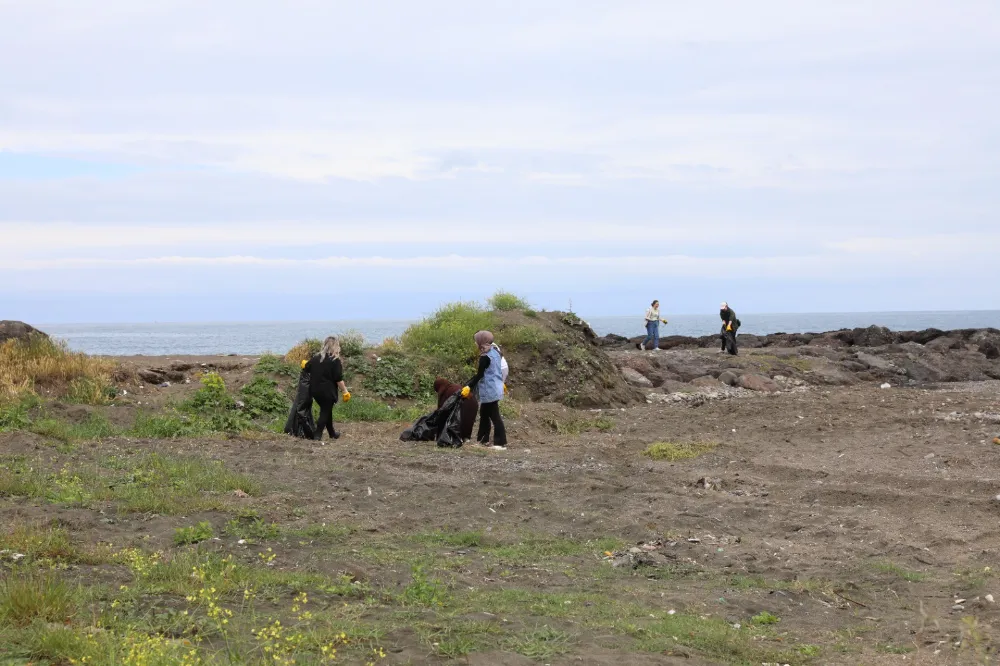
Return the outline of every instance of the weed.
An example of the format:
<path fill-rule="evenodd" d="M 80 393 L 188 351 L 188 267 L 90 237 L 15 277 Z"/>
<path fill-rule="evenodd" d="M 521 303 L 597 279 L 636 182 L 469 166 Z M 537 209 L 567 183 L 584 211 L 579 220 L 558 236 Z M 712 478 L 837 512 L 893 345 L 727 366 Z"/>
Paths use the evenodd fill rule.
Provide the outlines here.
<path fill-rule="evenodd" d="M 597 431 L 605 433 L 613 431 L 616 425 L 615 419 L 603 416 L 586 419 L 572 417 L 565 420 L 561 420 L 554 417 L 545 417 L 542 422 L 558 434 L 573 435 L 578 435 L 588 431 Z"/>
<path fill-rule="evenodd" d="M 482 545 L 484 541 L 484 534 L 479 531 L 471 531 L 467 532 L 437 532 L 420 534 L 415 536 L 414 540 L 420 543 L 425 543 L 452 547 L 463 548 L 476 547 Z"/>
<path fill-rule="evenodd" d="M 32 421 L 28 412 L 39 404 L 39 399 L 33 394 L 29 393 L 21 395 L 16 399 L 5 402 L 0 398 L 0 432 L 28 429 Z"/>
<path fill-rule="evenodd" d="M 281 528 L 275 523 L 265 523 L 261 517 L 254 512 L 244 512 L 227 523 L 225 530 L 226 535 L 240 539 L 259 541 L 278 539 L 281 534 Z"/>
<path fill-rule="evenodd" d="M 488 299 L 487 303 L 492 310 L 505 312 L 508 311 L 527 310 L 531 307 L 527 301 L 511 293 L 502 291 L 497 291 L 493 296 Z"/>
<path fill-rule="evenodd" d="M 780 621 L 779 617 L 767 611 L 764 611 L 750 618 L 752 623 L 759 626 L 765 626 L 778 624 Z"/>
<path fill-rule="evenodd" d="M 926 580 L 926 575 L 921 573 L 910 571 L 890 561 L 886 560 L 877 562 L 872 565 L 874 569 L 883 573 L 894 575 L 908 582 L 914 583 Z"/>
<path fill-rule="evenodd" d="M 174 540 L 175 545 L 179 545 L 197 544 L 210 539 L 214 537 L 214 531 L 210 522 L 203 521 L 194 526 L 178 528 L 175 529 Z"/>
<path fill-rule="evenodd" d="M 699 443 L 687 443 L 657 442 L 649 445 L 642 454 L 654 460 L 665 460 L 673 462 L 691 459 L 695 458 L 714 449 L 718 445 L 709 442 Z"/>
<path fill-rule="evenodd" d="M 147 439 L 171 439 L 179 437 L 193 437 L 209 433 L 209 426 L 204 422 L 188 415 L 184 415 L 174 412 L 168 411 L 160 414 L 137 413 L 134 424 L 127 434 L 133 437 Z"/>
<path fill-rule="evenodd" d="M 57 562 L 70 562 L 93 561 L 93 558 L 87 558 L 71 543 L 68 533 L 61 527 L 35 525 L 18 522 L 0 532 L 0 550 L 22 554 L 26 564 L 39 560 Z"/>
<path fill-rule="evenodd" d="M 233 401 L 226 389 L 225 381 L 218 373 L 210 372 L 203 375 L 200 381 L 201 386 L 195 394 L 185 403 L 185 407 L 193 411 L 203 412 L 212 410 L 229 408 L 233 406 Z"/>
<path fill-rule="evenodd" d="M 349 330 L 337 335 L 341 346 L 341 353 L 344 358 L 359 358 L 364 355 L 365 341 L 363 334 L 355 330 Z"/>
<path fill-rule="evenodd" d="M 471 376 L 475 370 L 473 365 L 478 355 L 473 339 L 477 331 L 495 329 L 498 320 L 493 313 L 471 303 L 453 303 L 443 307 L 430 317 L 409 327 L 402 336 L 402 346 L 406 351 L 423 356 L 427 356 L 432 362 L 434 372 L 443 374 L 447 372 L 466 374 Z"/>
<path fill-rule="evenodd" d="M 412 579 L 410 583 L 403 591 L 400 597 L 401 602 L 405 605 L 414 605 L 428 607 L 443 607 L 449 598 L 447 589 L 438 581 L 428 577 L 425 567 L 420 564 L 413 564 L 411 571 Z"/>

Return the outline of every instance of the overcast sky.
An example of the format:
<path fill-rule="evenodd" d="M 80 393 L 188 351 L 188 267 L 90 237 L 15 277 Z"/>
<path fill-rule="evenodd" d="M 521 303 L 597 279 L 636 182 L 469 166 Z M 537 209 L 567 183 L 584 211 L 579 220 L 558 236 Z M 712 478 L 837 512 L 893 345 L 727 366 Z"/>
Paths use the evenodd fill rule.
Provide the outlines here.
<path fill-rule="evenodd" d="M 588 315 L 641 313 L 654 296 L 674 313 L 712 312 L 726 298 L 741 312 L 769 312 L 1000 308 L 1000 4 L 994 0 L 682 1 L 665 0 L 389 1 L 0 0 L 0 317 L 42 322 L 409 318 L 447 300 L 481 298 L 501 287 L 525 294 L 540 307 L 574 307 Z"/>

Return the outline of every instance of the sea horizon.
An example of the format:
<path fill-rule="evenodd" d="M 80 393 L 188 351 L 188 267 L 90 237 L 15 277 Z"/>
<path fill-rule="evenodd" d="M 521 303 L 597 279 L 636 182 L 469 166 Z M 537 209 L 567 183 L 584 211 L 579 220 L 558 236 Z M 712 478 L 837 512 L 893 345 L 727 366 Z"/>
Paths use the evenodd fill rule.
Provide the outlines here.
<path fill-rule="evenodd" d="M 267 352 L 284 352 L 305 338 L 317 338 L 354 331 L 361 333 L 368 344 L 377 344 L 386 338 L 397 337 L 419 319 L 344 319 L 327 321 L 120 322 L 32 324 L 53 337 L 65 341 L 71 350 L 96 355 L 118 356 L 209 355 L 255 355 Z M 954 311 L 919 311 L 780 313 L 738 313 L 742 323 L 741 334 L 753 334 L 821 332 L 878 325 L 897 330 L 1000 328 L 1000 310 L 958 310 Z M 718 333 L 719 314 L 675 314 L 663 313 L 669 324 L 661 326 L 660 336 L 681 335 L 696 337 Z M 642 314 L 626 316 L 589 316 L 577 313 L 600 335 L 614 334 L 632 338 L 644 334 Z"/>

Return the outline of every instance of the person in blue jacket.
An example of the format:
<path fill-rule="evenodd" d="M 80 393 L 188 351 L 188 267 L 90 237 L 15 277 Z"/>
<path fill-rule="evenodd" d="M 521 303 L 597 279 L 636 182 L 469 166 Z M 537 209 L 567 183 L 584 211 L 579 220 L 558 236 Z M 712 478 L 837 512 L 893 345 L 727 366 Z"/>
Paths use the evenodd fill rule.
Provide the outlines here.
<path fill-rule="evenodd" d="M 494 345 L 494 335 L 488 331 L 480 331 L 473 337 L 480 351 L 477 373 L 462 390 L 462 398 L 469 398 L 474 390 L 478 392 L 480 407 L 480 423 L 477 434 L 477 441 L 484 445 L 489 445 L 492 425 L 494 446 L 504 448 L 508 445 L 505 428 L 500 411 L 499 403 L 504 397 L 505 389 L 502 366 L 503 358 L 499 348 Z"/>

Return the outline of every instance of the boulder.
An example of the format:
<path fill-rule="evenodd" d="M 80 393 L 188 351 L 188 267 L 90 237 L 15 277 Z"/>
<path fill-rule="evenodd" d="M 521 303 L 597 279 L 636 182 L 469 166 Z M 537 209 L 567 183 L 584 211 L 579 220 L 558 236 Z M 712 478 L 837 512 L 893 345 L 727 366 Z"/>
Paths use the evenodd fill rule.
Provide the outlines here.
<path fill-rule="evenodd" d="M 29 325 L 22 322 L 5 320 L 0 322 L 0 344 L 12 339 L 21 340 L 26 340 L 36 336 L 48 338 L 47 334 Z"/>
<path fill-rule="evenodd" d="M 897 336 L 888 328 L 874 325 L 863 329 L 855 329 L 850 332 L 855 346 L 872 347 L 884 346 L 896 342 Z"/>
<path fill-rule="evenodd" d="M 765 392 L 776 392 L 780 390 L 779 385 L 771 379 L 762 375 L 752 374 L 744 374 L 739 377 L 738 382 L 739 387 L 754 391 Z"/>
<path fill-rule="evenodd" d="M 882 370 L 891 371 L 895 371 L 895 365 L 890 361 L 868 353 L 862 352 L 858 352 L 855 357 L 867 367 Z"/>
<path fill-rule="evenodd" d="M 924 343 L 925 347 L 934 351 L 943 352 L 948 350 L 960 348 L 963 344 L 963 341 L 949 336 L 941 336 L 930 340 Z"/>
<path fill-rule="evenodd" d="M 628 367 L 623 367 L 621 370 L 622 375 L 629 384 L 637 387 L 646 388 L 652 388 L 653 384 L 650 380 L 640 373 L 632 368 Z"/>
<path fill-rule="evenodd" d="M 737 386 L 739 377 L 736 373 L 730 370 L 726 370 L 721 373 L 718 377 L 718 381 L 726 385 L 731 386 Z"/>

